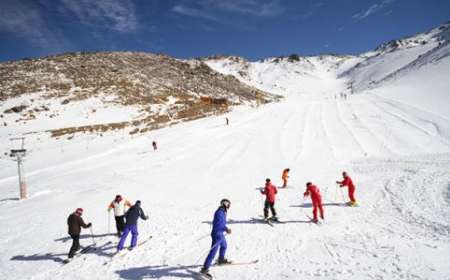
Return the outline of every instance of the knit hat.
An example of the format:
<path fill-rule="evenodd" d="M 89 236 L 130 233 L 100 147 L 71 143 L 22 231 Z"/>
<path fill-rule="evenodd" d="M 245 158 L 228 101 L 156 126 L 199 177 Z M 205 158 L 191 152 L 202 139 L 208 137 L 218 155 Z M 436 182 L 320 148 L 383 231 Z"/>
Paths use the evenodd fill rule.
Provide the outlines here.
<path fill-rule="evenodd" d="M 75 212 L 76 213 L 80 215 L 83 213 L 83 209 L 81 208 L 77 208 Z"/>

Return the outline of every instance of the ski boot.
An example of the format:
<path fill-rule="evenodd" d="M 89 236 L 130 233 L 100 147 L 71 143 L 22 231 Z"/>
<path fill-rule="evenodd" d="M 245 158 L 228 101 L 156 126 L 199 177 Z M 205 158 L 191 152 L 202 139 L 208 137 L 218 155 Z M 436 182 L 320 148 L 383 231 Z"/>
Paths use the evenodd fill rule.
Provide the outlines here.
<path fill-rule="evenodd" d="M 219 265 L 223 265 L 230 264 L 233 263 L 225 258 L 219 258 L 217 264 Z"/>
<path fill-rule="evenodd" d="M 279 217 L 273 216 L 269 219 L 272 221 L 277 222 L 279 221 L 278 218 Z"/>
<path fill-rule="evenodd" d="M 204 276 L 209 279 L 212 279 L 213 278 L 211 274 L 210 275 L 209 270 L 203 267 L 202 267 L 200 271 L 200 273 Z"/>

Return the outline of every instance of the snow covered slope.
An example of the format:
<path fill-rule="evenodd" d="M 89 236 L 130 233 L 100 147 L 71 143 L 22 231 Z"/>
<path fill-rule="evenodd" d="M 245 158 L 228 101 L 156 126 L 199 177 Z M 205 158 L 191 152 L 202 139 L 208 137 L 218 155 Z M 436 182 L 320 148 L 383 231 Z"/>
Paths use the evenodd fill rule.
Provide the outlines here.
<path fill-rule="evenodd" d="M 45 133 L 26 134 L 26 146 L 30 151 L 25 162 L 30 198 L 19 202 L 15 163 L 5 156 L 0 157 L 0 248 L 0 279 L 195 279 L 210 246 L 211 219 L 220 199 L 226 197 L 232 200 L 228 220 L 233 232 L 229 235 L 227 257 L 235 261 L 260 260 L 256 265 L 213 267 L 210 272 L 219 279 L 448 279 L 450 242 L 450 117 L 446 105 L 449 101 L 448 76 L 450 65 L 445 45 L 423 56 L 424 61 L 380 83 L 375 87 L 344 98 L 334 98 L 347 90 L 347 78 L 335 79 L 364 57 L 329 57 L 271 59 L 259 62 L 238 62 L 231 58 L 206 62 L 211 66 L 234 75 L 246 83 L 287 96 L 284 100 L 255 108 L 238 107 L 228 114 L 230 125 L 225 125 L 224 117 L 210 117 L 147 132 L 141 135 L 114 131 L 106 131 L 101 137 L 88 133 L 72 139 L 51 137 Z M 118 192 L 132 201 L 140 199 L 151 220 L 139 223 L 140 239 L 153 238 L 125 256 L 112 258 L 117 241 L 106 207 Z M 97 250 L 80 256 L 67 265 L 62 265 L 70 246 L 65 218 L 77 207 L 83 207 L 85 220 L 92 223 Z M 278 186 L 281 182 L 281 171 L 288 166 L 291 170 L 288 189 L 279 190 L 276 207 L 282 223 L 271 226 L 257 221 L 262 213 L 263 198 L 258 191 L 268 176 Z M 325 222 L 321 225 L 310 224 L 311 202 L 302 198 L 307 180 L 320 186 L 325 208 Z M 360 206 L 353 208 L 343 206 L 346 196 L 335 185 L 343 170 L 348 171 L 356 185 L 356 197 Z M 85 246 L 92 243 L 89 229 L 84 231 L 80 243 Z M 12 148 L 6 137 L 2 137 L 2 151 Z M 151 151 L 151 140 L 159 141 L 159 151 Z M 238 73 L 246 63 L 248 67 L 242 75 Z M 370 66 L 367 71 L 377 70 Z"/>
<path fill-rule="evenodd" d="M 348 70 L 340 74 L 340 77 L 348 79 L 352 85 L 354 91 L 360 91 L 370 88 L 374 88 L 382 82 L 388 79 L 392 79 L 398 76 L 404 75 L 403 72 L 407 72 L 417 68 L 433 61 L 435 62 L 449 55 L 448 48 L 444 47 L 450 42 L 450 22 L 427 32 L 403 39 L 391 41 L 380 46 L 373 51 L 360 55 L 363 60 Z"/>
<path fill-rule="evenodd" d="M 319 91 L 313 93 L 319 95 L 325 93 L 329 94 L 330 90 L 334 92 L 336 88 L 340 88 L 342 81 L 335 79 L 337 69 L 339 65 L 352 57 L 348 56 L 336 56 L 326 55 L 315 57 L 300 57 L 294 55 L 287 57 L 275 58 L 271 58 L 260 61 L 251 62 L 239 57 L 213 57 L 205 59 L 205 63 L 215 70 L 221 73 L 235 76 L 241 81 L 247 84 L 265 91 L 285 95 L 312 93 L 308 91 L 313 88 Z M 321 85 L 320 90 L 315 86 L 320 82 L 326 81 L 329 83 Z"/>
<path fill-rule="evenodd" d="M 314 95 L 321 92 L 314 86 L 321 82 L 330 80 L 334 82 L 321 85 L 321 89 L 328 95 L 338 93 L 355 93 L 374 88 L 389 80 L 394 80 L 407 75 L 412 72 L 430 64 L 437 64 L 441 60 L 446 60 L 450 54 L 449 46 L 450 42 L 450 23 L 446 23 L 425 33 L 421 33 L 404 39 L 394 40 L 381 45 L 372 51 L 356 56 L 325 55 L 313 57 L 300 57 L 294 54 L 288 57 L 270 58 L 260 61 L 250 62 L 240 57 L 226 56 L 207 57 L 203 61 L 218 72 L 234 76 L 243 82 L 269 92 L 275 92 L 282 95 L 311 93 L 310 89 L 314 89 Z"/>

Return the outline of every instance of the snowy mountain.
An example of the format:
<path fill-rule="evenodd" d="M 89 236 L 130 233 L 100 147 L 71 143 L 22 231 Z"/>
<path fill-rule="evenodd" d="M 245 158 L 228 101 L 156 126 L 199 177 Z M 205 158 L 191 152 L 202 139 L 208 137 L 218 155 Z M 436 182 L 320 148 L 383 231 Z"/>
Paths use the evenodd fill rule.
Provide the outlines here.
<path fill-rule="evenodd" d="M 243 265 L 213 266 L 210 270 L 215 279 L 339 279 L 448 279 L 450 274 L 450 109 L 450 60 L 447 24 L 423 34 L 386 44 L 370 52 L 356 56 L 334 56 L 300 57 L 295 55 L 252 62 L 238 57 L 220 56 L 196 60 L 181 61 L 154 55 L 123 53 L 107 53 L 100 64 L 97 57 L 85 70 L 96 77 L 80 90 L 72 86 L 73 80 L 69 74 L 60 77 L 41 75 L 52 88 L 33 87 L 37 73 L 56 63 L 55 59 L 65 60 L 64 73 L 74 71 L 70 63 L 97 56 L 68 55 L 43 59 L 45 67 L 23 61 L 0 65 L 4 78 L 0 82 L 7 95 L 0 104 L 7 125 L 0 130 L 0 168 L 0 248 L 0 279 L 199 279 L 199 271 L 211 246 L 211 221 L 221 199 L 228 198 L 232 202 L 226 218 L 233 233 L 226 235 L 228 246 L 226 257 L 238 263 L 259 262 Z M 136 119 L 149 104 L 140 104 L 141 88 L 155 89 L 156 94 L 171 89 L 176 92 L 161 96 L 162 111 L 178 103 L 185 85 L 189 101 L 202 95 L 231 98 L 234 103 L 254 104 L 256 87 L 267 101 L 276 100 L 275 95 L 284 95 L 282 99 L 259 106 L 235 106 L 225 115 L 213 115 L 133 134 L 128 130 L 105 130 L 101 137 L 95 133 L 79 133 L 74 137 L 53 137 L 47 132 L 36 132 L 36 127 L 47 129 L 88 124 L 91 113 L 96 113 L 94 124 Z M 149 220 L 138 222 L 139 231 L 138 240 L 146 242 L 122 256 L 115 255 L 118 241 L 112 214 L 106 210 L 117 193 L 134 202 L 140 200 Z M 93 224 L 92 230 L 82 229 L 80 245 L 95 247 L 64 265 L 72 241 L 67 234 L 67 216 L 79 207 L 84 208 L 83 219 Z M 288 188 L 278 189 L 275 206 L 281 223 L 268 224 L 262 221 L 264 197 L 260 192 L 267 178 L 280 187 L 282 171 L 290 167 Z M 18 199 L 17 165 L 7 154 L 19 144 L 9 140 L 11 134 L 25 136 L 25 147 L 28 152 L 24 164 L 29 197 L 23 201 Z M 312 205 L 310 198 L 303 196 L 308 180 L 319 186 L 325 215 L 321 224 L 311 223 Z M 344 170 L 353 178 L 358 207 L 347 207 L 347 187 L 339 188 L 336 183 Z M 96 65 L 106 66 L 127 60 L 127 73 L 108 78 Z M 117 93 L 110 85 L 131 74 L 126 87 Z M 23 123 L 30 106 L 35 112 L 34 124 Z M 28 82 L 35 93 L 20 94 Z M 60 116 L 42 117 L 57 109 Z M 184 83 L 188 77 L 197 81 L 189 86 Z M 67 85 L 60 91 L 57 84 L 71 84 L 69 94 Z M 158 150 L 153 150 L 152 141 L 158 141 Z M 230 85 L 242 90 L 234 93 Z M 60 104 L 69 97 L 68 103 Z"/>
<path fill-rule="evenodd" d="M 421 33 L 404 39 L 394 40 L 381 45 L 372 51 L 355 56 L 348 56 L 326 55 L 311 57 L 301 57 L 294 55 L 286 57 L 270 58 L 259 61 L 250 62 L 242 58 L 230 56 L 216 56 L 203 59 L 210 67 L 222 73 L 232 75 L 247 84 L 270 92 L 275 92 L 279 94 L 304 94 L 319 80 L 325 80 L 329 77 L 334 77 L 334 82 L 328 85 L 323 85 L 322 89 L 328 93 L 337 87 L 342 88 L 342 84 L 346 84 L 345 93 L 352 91 L 354 93 L 375 88 L 385 81 L 396 79 L 429 64 L 438 64 L 442 60 L 446 60 L 450 54 L 448 46 L 450 39 L 450 23 L 446 23 L 425 33 Z"/>
<path fill-rule="evenodd" d="M 260 102 L 267 102 L 275 100 L 273 96 L 242 84 L 232 76 L 224 76 L 212 70 L 203 63 L 196 61 L 181 61 L 167 56 L 132 52 L 100 52 L 96 53 L 72 53 L 55 56 L 0 64 L 0 89 L 2 93 L 0 109 L 2 124 L 11 133 L 24 132 L 49 131 L 54 135 L 72 135 L 77 132 L 103 132 L 115 129 L 126 128 L 134 132 L 143 132 L 177 122 L 228 111 L 228 106 L 243 104 L 256 104 L 258 97 Z"/>

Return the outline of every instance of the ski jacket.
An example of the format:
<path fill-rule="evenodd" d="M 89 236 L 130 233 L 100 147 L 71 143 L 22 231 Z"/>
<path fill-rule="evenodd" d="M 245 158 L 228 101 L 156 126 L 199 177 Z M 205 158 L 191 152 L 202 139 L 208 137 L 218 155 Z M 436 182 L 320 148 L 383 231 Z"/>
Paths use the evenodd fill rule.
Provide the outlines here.
<path fill-rule="evenodd" d="M 355 187 L 350 176 L 346 176 L 343 181 L 342 181 L 338 183 L 342 186 L 346 186 L 350 188 L 350 189 L 354 189 Z"/>
<path fill-rule="evenodd" d="M 227 230 L 226 221 L 226 209 L 223 207 L 219 207 L 215 212 L 213 221 L 213 225 L 211 235 L 214 236 L 221 235 Z"/>
<path fill-rule="evenodd" d="M 137 221 L 139 217 L 144 220 L 148 219 L 147 218 L 140 206 L 136 205 L 134 205 L 126 212 L 125 216 L 126 220 L 126 225 L 137 225 Z"/>
<path fill-rule="evenodd" d="M 274 185 L 269 182 L 270 183 L 266 183 L 265 188 L 263 191 L 260 192 L 265 195 L 266 195 L 266 200 L 270 202 L 270 203 L 274 203 L 275 201 L 275 196 L 277 193 L 277 189 Z"/>
<path fill-rule="evenodd" d="M 73 213 L 68 217 L 67 221 L 68 227 L 68 231 L 69 235 L 79 235 L 81 231 L 81 227 L 86 228 L 88 228 L 89 227 L 78 214 L 74 213 Z"/>
<path fill-rule="evenodd" d="M 126 211 L 126 209 L 132 207 L 131 203 L 128 200 L 124 199 L 119 200 L 121 201 L 117 201 L 115 200 L 111 202 L 108 208 L 108 212 L 112 208 L 114 212 L 114 216 L 116 216 L 116 217 L 125 215 Z"/>
<path fill-rule="evenodd" d="M 318 187 L 314 185 L 310 185 L 309 187 L 308 185 L 304 194 L 304 196 L 306 196 L 310 195 L 313 202 L 317 202 L 321 201 L 321 196 L 320 191 Z"/>

